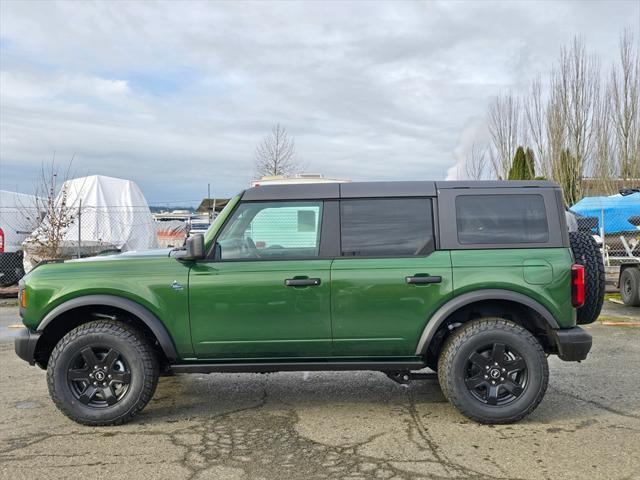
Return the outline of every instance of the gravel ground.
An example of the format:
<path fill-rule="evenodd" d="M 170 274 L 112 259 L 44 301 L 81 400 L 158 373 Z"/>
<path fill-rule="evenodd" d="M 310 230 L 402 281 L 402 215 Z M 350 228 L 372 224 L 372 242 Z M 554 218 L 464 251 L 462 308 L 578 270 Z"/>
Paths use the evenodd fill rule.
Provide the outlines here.
<path fill-rule="evenodd" d="M 13 480 L 37 478 L 61 479 L 86 477 L 164 479 L 341 479 L 494 478 L 525 479 L 640 479 L 640 328 L 595 325 L 587 327 L 594 337 L 594 349 L 584 363 L 565 363 L 552 356 L 550 386 L 544 401 L 532 415 L 518 424 L 505 426 L 480 426 L 462 417 L 447 403 L 435 381 L 418 381 L 404 388 L 379 373 L 311 373 L 180 375 L 161 379 L 155 397 L 134 423 L 114 428 L 85 428 L 66 419 L 49 401 L 44 372 L 16 358 L 7 325 L 18 323 L 17 307 L 5 304 L 0 309 L 0 478 Z M 640 311 L 607 304 L 606 315 L 638 319 Z"/>

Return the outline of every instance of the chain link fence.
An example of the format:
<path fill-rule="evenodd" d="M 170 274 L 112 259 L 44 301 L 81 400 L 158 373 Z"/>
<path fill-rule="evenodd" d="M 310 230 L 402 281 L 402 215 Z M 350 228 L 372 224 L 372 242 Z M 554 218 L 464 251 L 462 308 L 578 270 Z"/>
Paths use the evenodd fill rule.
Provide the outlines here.
<path fill-rule="evenodd" d="M 617 209 L 605 204 L 591 210 L 590 215 L 581 215 L 577 217 L 579 230 L 593 235 L 596 240 L 601 246 L 604 263 L 610 268 L 625 263 L 640 263 L 640 207 L 637 212 L 629 209 Z"/>
<path fill-rule="evenodd" d="M 617 214 L 610 213 L 603 210 L 600 217 L 601 226 L 599 232 L 603 242 L 602 248 L 605 265 L 610 266 L 619 265 L 623 263 L 640 263 L 640 212 L 636 215 L 632 215 L 624 218 Z"/>
<path fill-rule="evenodd" d="M 0 287 L 6 287 L 17 283 L 22 276 L 40 261 L 53 258 L 79 258 L 116 253 L 123 251 L 178 247 L 183 245 L 191 226 L 189 221 L 172 220 L 164 221 L 157 221 L 147 207 L 115 206 L 100 207 L 88 206 L 69 208 L 65 215 L 53 215 L 54 220 L 44 212 L 34 207 L 0 207 L 0 280 Z"/>
<path fill-rule="evenodd" d="M 6 287 L 17 283 L 24 274 L 23 261 L 22 241 L 37 227 L 44 215 L 39 212 L 37 208 L 17 206 L 11 207 L 0 205 L 0 287 Z"/>

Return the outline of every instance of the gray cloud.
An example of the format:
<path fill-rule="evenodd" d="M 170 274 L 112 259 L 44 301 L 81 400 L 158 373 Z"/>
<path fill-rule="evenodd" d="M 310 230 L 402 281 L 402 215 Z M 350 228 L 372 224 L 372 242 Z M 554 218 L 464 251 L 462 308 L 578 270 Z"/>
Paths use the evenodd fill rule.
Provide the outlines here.
<path fill-rule="evenodd" d="M 254 146 L 276 121 L 284 124 L 296 139 L 299 155 L 308 170 L 351 179 L 386 179 L 445 178 L 481 129 L 488 99 L 503 88 L 523 89 L 534 76 L 548 72 L 560 48 L 575 34 L 583 35 L 589 48 L 601 57 L 605 67 L 614 60 L 618 36 L 624 26 L 639 27 L 639 2 L 559 2 L 291 3 L 130 2 L 70 3 L 3 1 L 0 5 L 1 102 L 0 133 L 0 187 L 29 191 L 35 170 L 55 152 L 62 160 L 76 154 L 75 171 L 133 178 L 151 201 L 196 200 L 203 196 L 208 181 L 223 196 L 246 187 L 251 178 Z"/>

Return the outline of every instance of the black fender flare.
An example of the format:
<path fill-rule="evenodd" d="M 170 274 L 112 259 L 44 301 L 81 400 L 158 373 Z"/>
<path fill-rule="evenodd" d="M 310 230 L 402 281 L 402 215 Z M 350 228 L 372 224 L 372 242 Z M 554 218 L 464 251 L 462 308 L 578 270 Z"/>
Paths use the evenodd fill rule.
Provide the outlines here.
<path fill-rule="evenodd" d="M 486 289 L 466 293 L 455 297 L 451 299 L 439 308 L 431 317 L 428 321 L 420 337 L 415 354 L 420 356 L 425 354 L 434 335 L 445 320 L 453 313 L 457 310 L 469 304 L 484 300 L 505 300 L 520 304 L 529 307 L 538 313 L 546 322 L 550 329 L 558 329 L 559 325 L 554 317 L 547 308 L 535 300 L 523 294 L 509 290 L 493 289 Z"/>
<path fill-rule="evenodd" d="M 151 331 L 154 335 L 167 358 L 171 363 L 178 359 L 177 351 L 171 337 L 166 328 L 159 318 L 146 308 L 138 303 L 132 300 L 114 295 L 86 295 L 71 299 L 57 306 L 46 315 L 39 325 L 37 331 L 41 332 L 61 314 L 70 310 L 80 307 L 94 305 L 115 307 L 124 310 L 140 319 Z"/>

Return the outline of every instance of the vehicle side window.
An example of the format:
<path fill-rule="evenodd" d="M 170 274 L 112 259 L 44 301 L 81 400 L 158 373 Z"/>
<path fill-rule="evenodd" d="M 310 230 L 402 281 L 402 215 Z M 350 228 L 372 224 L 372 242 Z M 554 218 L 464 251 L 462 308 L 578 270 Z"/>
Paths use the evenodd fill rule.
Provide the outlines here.
<path fill-rule="evenodd" d="M 536 194 L 503 194 L 501 195 L 460 195 L 456 197 L 456 219 L 458 240 L 460 244 L 510 244 L 543 243 L 547 242 L 549 238 L 549 232 L 543 196 Z"/>
<path fill-rule="evenodd" d="M 341 256 L 401 256 L 424 255 L 432 252 L 435 248 L 433 228 L 431 200 L 426 198 L 393 198 L 389 199 L 357 199 L 341 201 Z"/>
<path fill-rule="evenodd" d="M 319 253 L 320 229 L 323 202 L 311 201 L 283 201 L 279 202 L 253 202 L 241 203 L 235 211 L 218 238 L 219 252 L 218 258 L 222 260 L 245 259 L 275 259 L 310 258 L 317 257 Z"/>

